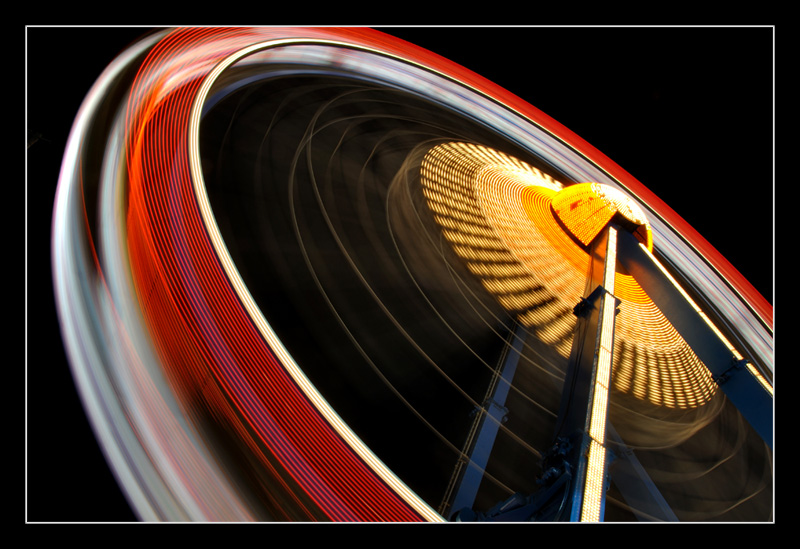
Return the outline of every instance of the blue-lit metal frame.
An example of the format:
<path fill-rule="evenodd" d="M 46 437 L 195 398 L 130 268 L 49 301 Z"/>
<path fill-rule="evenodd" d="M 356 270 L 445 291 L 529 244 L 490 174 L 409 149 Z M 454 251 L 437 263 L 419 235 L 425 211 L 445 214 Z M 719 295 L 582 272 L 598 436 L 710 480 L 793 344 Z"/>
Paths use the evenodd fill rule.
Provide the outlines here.
<path fill-rule="evenodd" d="M 771 394 L 749 371 L 746 366 L 747 360 L 738 358 L 683 291 L 653 256 L 645 251 L 633 235 L 621 234 L 619 239 L 620 261 L 706 366 L 721 389 L 771 449 L 773 441 L 773 399 Z"/>
<path fill-rule="evenodd" d="M 511 345 L 504 347 L 505 351 L 493 376 L 482 407 L 476 410 L 476 417 L 462 453 L 462 458 L 454 476 L 452 502 L 444 501 L 448 507 L 448 513 L 451 517 L 461 509 L 472 508 L 501 424 L 505 421 L 507 411 L 505 404 L 523 347 L 527 333 L 523 325 L 519 324 L 511 335 Z"/>
<path fill-rule="evenodd" d="M 619 300 L 613 296 L 613 279 L 608 278 L 608 269 L 615 270 L 618 262 L 640 285 L 706 366 L 723 392 L 771 448 L 773 427 L 773 401 L 771 393 L 746 366 L 748 361 L 737 353 L 669 273 L 630 233 L 610 225 L 590 246 L 591 260 L 584 297 L 574 310 L 578 319 L 557 422 L 553 452 L 545 459 L 545 472 L 541 481 L 543 489 L 530 496 L 516 494 L 485 513 L 465 512 L 453 516 L 458 520 L 508 521 L 547 520 L 581 521 L 583 504 L 586 498 L 585 485 L 591 440 L 590 431 L 594 394 L 598 381 L 598 358 L 602 352 L 611 351 L 607 342 L 601 350 L 602 335 L 609 330 L 613 339 L 613 320 Z M 613 474 L 615 481 L 622 491 L 632 489 L 645 504 L 650 515 L 657 520 L 677 522 L 677 518 L 632 453 L 626 453 L 624 445 L 620 445 Z M 470 447 L 471 466 L 462 478 L 451 509 L 458 511 L 472 506 L 501 418 L 491 418 L 483 419 L 474 445 Z M 602 468 L 603 490 L 596 495 L 600 510 L 596 520 L 603 520 L 609 457 L 604 455 Z M 616 435 L 605 414 L 602 419 L 607 431 L 597 443 L 605 447 L 607 439 Z M 509 381 L 516 363 L 503 365 L 497 375 Z M 603 311 L 610 306 L 615 310 L 611 322 L 603 321 Z M 612 232 L 616 237 L 613 249 L 607 245 Z M 488 416 L 498 407 L 486 406 L 484 414 Z M 504 398 L 508 387 L 497 397 Z M 492 386 L 489 393 L 495 394 L 496 387 Z M 609 279 L 612 287 L 605 288 Z M 521 345 L 521 338 L 514 338 Z M 513 350 L 509 355 L 518 356 Z"/>
<path fill-rule="evenodd" d="M 581 521 L 586 498 L 586 481 L 589 476 L 595 474 L 601 476 L 603 485 L 607 484 L 607 456 L 605 452 L 605 427 L 607 423 L 607 392 L 609 384 L 613 350 L 614 322 L 618 300 L 613 294 L 616 265 L 616 236 L 619 231 L 613 224 L 599 234 L 590 247 L 591 259 L 584 299 L 575 311 L 578 321 L 569 362 L 556 437 L 569 440 L 573 449 L 570 462 L 572 473 L 571 491 L 568 499 L 569 511 L 568 517 L 571 522 Z M 590 471 L 594 467 L 590 462 L 590 448 L 595 444 L 603 454 L 601 471 Z M 599 509 L 595 521 L 602 521 L 605 505 L 605 486 L 596 496 Z M 602 424 L 602 436 L 594 440 L 591 426 L 594 421 Z M 595 396 L 603 388 L 606 392 L 603 406 L 597 406 Z M 602 367 L 603 358 L 607 361 L 606 368 Z"/>

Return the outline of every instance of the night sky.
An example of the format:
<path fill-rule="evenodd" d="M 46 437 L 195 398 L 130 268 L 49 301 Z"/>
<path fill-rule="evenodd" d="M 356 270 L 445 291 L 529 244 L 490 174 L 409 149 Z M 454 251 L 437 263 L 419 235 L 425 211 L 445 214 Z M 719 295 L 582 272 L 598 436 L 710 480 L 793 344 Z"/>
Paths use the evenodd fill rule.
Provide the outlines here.
<path fill-rule="evenodd" d="M 565 125 L 628 171 L 690 223 L 772 303 L 773 299 L 774 258 L 774 131 L 774 29 L 767 27 L 601 28 L 446 28 L 424 27 L 382 29 L 442 55 L 499 84 Z M 26 28 L 26 132 L 38 138 L 27 151 L 27 195 L 26 496 L 25 520 L 30 522 L 115 521 L 135 520 L 103 459 L 78 400 L 60 340 L 53 302 L 49 257 L 52 208 L 59 167 L 70 125 L 86 92 L 106 65 L 145 28 Z"/>

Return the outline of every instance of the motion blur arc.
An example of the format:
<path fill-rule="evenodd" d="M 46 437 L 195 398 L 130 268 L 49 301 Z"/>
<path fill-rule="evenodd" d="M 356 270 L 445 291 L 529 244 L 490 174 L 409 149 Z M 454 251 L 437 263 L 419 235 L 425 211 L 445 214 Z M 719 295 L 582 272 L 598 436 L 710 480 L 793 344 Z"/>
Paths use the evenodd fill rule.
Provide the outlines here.
<path fill-rule="evenodd" d="M 631 179 L 535 109 L 459 67 L 369 29 L 180 29 L 163 33 L 136 74 L 109 141 L 106 198 L 100 205 L 103 234 L 114 234 L 89 263 L 115 287 L 109 310 L 124 319 L 96 337 L 100 347 L 128 338 L 134 356 L 109 359 L 109 379 L 132 398 L 121 405 L 120 425 L 148 436 L 109 441 L 109 448 L 140 457 L 116 463 L 144 518 L 226 520 L 442 521 L 452 510 L 443 494 L 463 463 L 480 468 L 484 479 L 475 504 L 479 507 L 537 489 L 533 474 L 550 445 L 575 327 L 572 308 L 580 298 L 589 255 L 569 240 L 551 210 L 556 194 L 589 182 L 621 193 L 646 212 L 659 260 L 669 266 L 730 338 L 771 378 L 772 336 L 725 277 Z M 699 360 L 637 286 L 621 272 L 615 290 L 620 300 L 609 416 L 621 440 L 620 447 L 647 455 L 647 468 L 677 513 L 692 520 L 705 517 L 663 469 L 689 448 L 696 452 L 702 431 L 721 437 L 740 418 L 718 393 Z M 769 490 L 768 455 L 747 428 L 735 443 L 703 456 L 723 474 L 691 469 L 700 493 L 751 459 L 746 495 L 726 495 L 721 508 L 759 508 Z M 496 427 L 497 447 L 487 463 L 471 457 L 464 440 L 484 413 Z M 493 409 L 491 391 L 510 355 L 519 359 L 506 401 Z M 170 440 L 169 429 L 147 414 L 161 398 L 187 441 Z M 616 520 L 646 515 L 645 507 L 614 493 L 611 497 Z M 99 367 L 81 368 L 85 360 L 73 354 L 76 373 L 100 379 Z M 147 464 L 146 454 L 172 459 L 173 472 L 159 462 Z M 217 496 L 192 490 L 202 483 L 219 485 Z M 145 482 L 126 471 L 159 471 Z M 113 390 L 99 392 L 98 401 L 112 402 Z M 140 380 L 141 391 L 131 390 L 128 378 Z M 75 303 L 62 303 L 64 315 Z"/>

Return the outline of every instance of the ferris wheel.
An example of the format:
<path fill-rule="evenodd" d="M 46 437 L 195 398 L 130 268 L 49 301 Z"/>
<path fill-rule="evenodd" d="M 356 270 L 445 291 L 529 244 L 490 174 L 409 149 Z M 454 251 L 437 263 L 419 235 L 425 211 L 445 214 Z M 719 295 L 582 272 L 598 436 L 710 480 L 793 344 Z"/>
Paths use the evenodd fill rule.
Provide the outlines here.
<path fill-rule="evenodd" d="M 62 333 L 87 414 L 125 493 L 141 520 L 458 522 L 477 521 L 764 521 L 772 516 L 773 310 L 717 252 L 648 189 L 569 130 L 501 87 L 433 53 L 370 28 L 188 28 L 161 30 L 145 37 L 115 60 L 85 99 L 67 146 L 54 213 L 53 266 Z"/>

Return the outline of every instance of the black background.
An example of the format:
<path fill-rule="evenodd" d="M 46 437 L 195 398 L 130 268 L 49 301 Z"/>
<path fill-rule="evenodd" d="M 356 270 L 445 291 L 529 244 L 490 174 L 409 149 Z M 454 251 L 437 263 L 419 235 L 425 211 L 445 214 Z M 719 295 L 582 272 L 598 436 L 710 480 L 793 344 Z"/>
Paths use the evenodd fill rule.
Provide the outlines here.
<path fill-rule="evenodd" d="M 774 27 L 407 27 L 381 29 L 434 51 L 503 86 L 571 129 L 637 178 L 691 224 L 772 303 L 774 290 Z M 86 419 L 63 352 L 54 306 L 49 256 L 52 209 L 60 162 L 72 121 L 88 89 L 114 56 L 148 29 L 111 27 L 47 27 L 26 27 L 26 137 L 39 136 L 26 153 L 26 323 L 25 521 L 30 522 L 80 522 L 136 520 L 105 462 Z"/>

